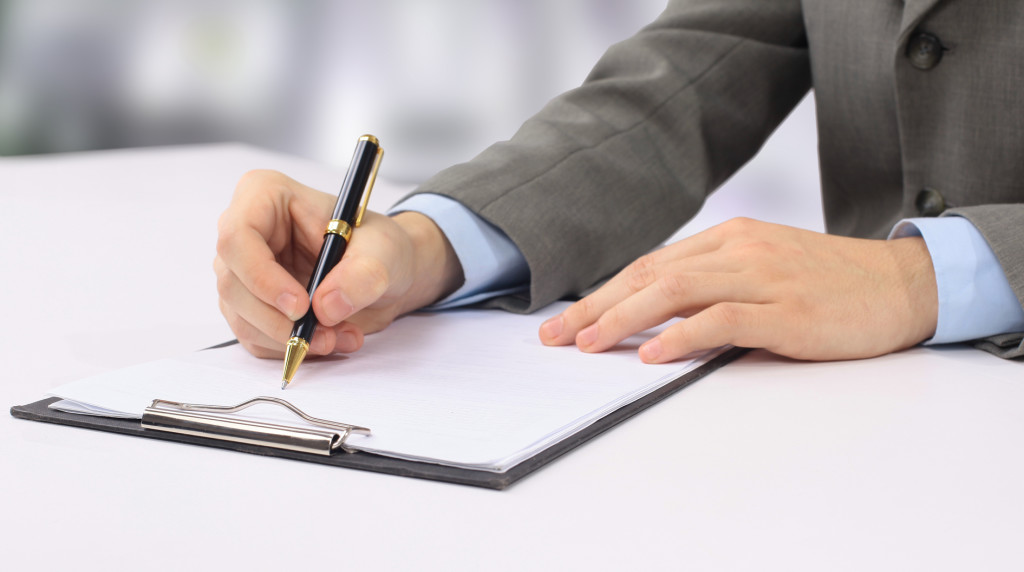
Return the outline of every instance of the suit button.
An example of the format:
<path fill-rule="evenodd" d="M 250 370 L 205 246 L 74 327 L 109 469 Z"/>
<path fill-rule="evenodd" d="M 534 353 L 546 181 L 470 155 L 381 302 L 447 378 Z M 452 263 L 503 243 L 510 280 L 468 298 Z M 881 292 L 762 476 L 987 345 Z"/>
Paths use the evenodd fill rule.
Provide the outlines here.
<path fill-rule="evenodd" d="M 906 54 L 912 66 L 921 70 L 929 70 L 935 67 L 942 59 L 944 48 L 938 37 L 927 33 L 917 33 L 911 37 L 907 45 Z"/>
<path fill-rule="evenodd" d="M 915 201 L 915 205 L 920 215 L 926 217 L 934 217 L 939 215 L 946 210 L 947 206 L 944 197 L 937 191 L 930 189 L 923 189 L 918 194 Z"/>

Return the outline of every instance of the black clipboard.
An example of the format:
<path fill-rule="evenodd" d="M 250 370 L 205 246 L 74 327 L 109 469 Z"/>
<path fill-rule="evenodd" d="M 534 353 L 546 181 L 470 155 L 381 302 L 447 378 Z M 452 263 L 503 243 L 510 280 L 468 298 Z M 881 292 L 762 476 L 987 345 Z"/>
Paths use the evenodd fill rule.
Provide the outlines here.
<path fill-rule="evenodd" d="M 68 413 L 48 408 L 60 398 L 49 398 L 25 405 L 11 407 L 11 415 L 16 418 L 190 444 L 201 445 L 259 455 L 283 458 L 361 470 L 502 490 L 586 442 L 691 384 L 746 352 L 747 348 L 730 348 L 696 369 L 682 375 L 643 397 L 608 414 L 587 427 L 503 472 L 491 472 L 395 458 L 360 451 L 352 453 L 340 452 L 329 455 L 322 455 L 190 434 L 144 429 L 141 420 L 105 417 Z"/>

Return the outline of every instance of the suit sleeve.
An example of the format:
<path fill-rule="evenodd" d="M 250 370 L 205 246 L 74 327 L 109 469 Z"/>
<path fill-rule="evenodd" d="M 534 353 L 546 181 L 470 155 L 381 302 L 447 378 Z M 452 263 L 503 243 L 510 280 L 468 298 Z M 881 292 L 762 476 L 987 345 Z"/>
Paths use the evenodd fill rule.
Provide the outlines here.
<path fill-rule="evenodd" d="M 671 2 L 660 18 L 633 37 L 608 49 L 582 86 L 558 97 L 523 125 L 510 140 L 493 145 L 470 162 L 451 167 L 425 182 L 416 192 L 438 193 L 455 199 L 506 234 L 522 252 L 530 271 L 529 291 L 493 300 L 491 305 L 514 311 L 532 311 L 561 297 L 578 294 L 662 242 L 698 211 L 705 197 L 748 161 L 810 88 L 809 60 L 799 0 L 681 0 Z"/>
<path fill-rule="evenodd" d="M 1024 239 L 1024 204 L 990 204 L 951 209 L 944 214 L 961 216 L 968 219 L 982 234 L 998 260 L 1003 272 L 1019 303 L 1024 307 Z M 978 341 L 977 346 L 1005 358 L 1017 358 L 1024 357 L 1024 333 L 1008 333 Z"/>

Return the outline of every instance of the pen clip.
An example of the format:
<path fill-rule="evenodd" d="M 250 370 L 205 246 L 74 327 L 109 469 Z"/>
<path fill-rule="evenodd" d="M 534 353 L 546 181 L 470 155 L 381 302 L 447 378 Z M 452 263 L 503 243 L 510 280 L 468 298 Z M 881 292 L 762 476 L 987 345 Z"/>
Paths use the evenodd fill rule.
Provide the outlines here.
<path fill-rule="evenodd" d="M 377 150 L 372 169 L 365 188 L 360 206 L 356 217 L 354 226 L 357 227 L 361 225 L 362 219 L 367 207 L 368 203 L 382 158 L 383 150 L 378 144 Z"/>

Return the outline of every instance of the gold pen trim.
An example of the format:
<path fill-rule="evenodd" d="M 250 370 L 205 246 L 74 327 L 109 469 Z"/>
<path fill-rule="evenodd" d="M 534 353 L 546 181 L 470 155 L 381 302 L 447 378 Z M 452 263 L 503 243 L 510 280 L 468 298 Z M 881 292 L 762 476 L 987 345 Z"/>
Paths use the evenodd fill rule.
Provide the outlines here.
<path fill-rule="evenodd" d="M 284 389 L 292 380 L 309 349 L 309 343 L 300 337 L 295 336 L 289 339 L 286 348 L 282 381 L 282 389 Z"/>
<path fill-rule="evenodd" d="M 327 226 L 325 231 L 325 235 L 330 234 L 337 234 L 347 241 L 351 238 L 352 232 L 352 228 L 346 221 L 338 219 L 332 219 Z"/>

